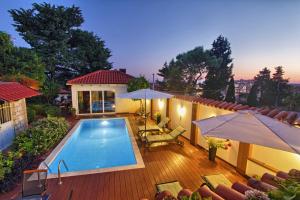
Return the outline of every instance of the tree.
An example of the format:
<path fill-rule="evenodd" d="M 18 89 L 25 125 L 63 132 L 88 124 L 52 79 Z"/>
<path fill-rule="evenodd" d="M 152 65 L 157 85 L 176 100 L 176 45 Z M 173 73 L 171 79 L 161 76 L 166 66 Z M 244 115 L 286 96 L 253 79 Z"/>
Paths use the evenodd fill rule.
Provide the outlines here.
<path fill-rule="evenodd" d="M 257 92 L 258 86 L 259 85 L 255 84 L 251 87 L 250 92 L 247 98 L 247 104 L 250 106 L 258 106 L 259 102 L 258 101 Z"/>
<path fill-rule="evenodd" d="M 71 30 L 71 37 L 68 43 L 70 47 L 69 53 L 72 58 L 70 61 L 69 68 L 66 72 L 69 76 L 80 75 L 86 74 L 98 70 L 108 70 L 112 68 L 112 64 L 108 60 L 111 55 L 111 51 L 105 47 L 104 41 L 92 32 L 85 31 L 78 29 L 74 30 Z"/>
<path fill-rule="evenodd" d="M 161 69 L 159 69 L 159 71 L 158 75 L 164 78 L 162 79 L 164 80 L 158 82 L 161 88 L 164 90 L 176 92 L 180 92 L 184 91 L 184 88 L 185 84 L 183 80 L 182 68 L 179 66 L 178 66 L 176 62 L 172 59 L 169 63 L 165 63 Z"/>
<path fill-rule="evenodd" d="M 45 70 L 44 64 L 42 62 L 40 57 L 36 54 L 34 50 L 26 48 L 19 47 L 15 47 L 11 41 L 10 36 L 6 33 L 0 31 L 0 77 L 6 76 L 6 77 L 10 76 L 20 77 L 24 76 L 38 81 L 41 83 L 43 83 L 45 76 L 44 72 Z"/>
<path fill-rule="evenodd" d="M 178 92 L 182 92 L 188 94 L 194 94 L 198 91 L 198 87 L 203 76 L 206 71 L 207 67 L 217 65 L 217 62 L 215 58 L 211 56 L 209 51 L 202 48 L 204 47 L 196 47 L 194 49 L 176 56 L 176 60 L 172 60 L 169 64 L 165 63 L 162 69 L 160 69 L 158 75 L 163 77 L 163 81 L 159 83 L 166 88 L 165 89 Z"/>
<path fill-rule="evenodd" d="M 225 96 L 225 101 L 230 102 L 236 103 L 235 102 L 235 85 L 233 76 L 232 76 L 229 82 L 229 84 L 227 89 L 226 98 Z"/>
<path fill-rule="evenodd" d="M 149 88 L 149 83 L 144 76 L 142 76 L 135 78 L 131 79 L 128 83 L 127 91 L 129 92 L 136 91 L 136 90 Z"/>
<path fill-rule="evenodd" d="M 32 9 L 13 9 L 9 11 L 14 21 L 14 25 L 16 29 L 27 43 L 31 45 L 41 57 L 46 66 L 46 74 L 51 82 L 53 81 L 67 70 L 66 63 L 68 60 L 68 47 L 67 43 L 70 37 L 71 30 L 80 26 L 83 22 L 81 11 L 78 7 L 72 6 L 73 7 L 56 6 L 46 3 L 40 4 L 34 3 Z"/>
<path fill-rule="evenodd" d="M 287 106 L 289 110 L 295 111 L 299 111 L 300 109 L 300 94 L 298 93 L 293 93 L 289 95 L 284 99 L 283 103 Z"/>
<path fill-rule="evenodd" d="M 48 104 L 52 104 L 57 95 L 59 91 L 59 85 L 53 80 L 51 81 L 46 81 L 41 89 L 42 92 L 44 97 L 45 97 Z"/>
<path fill-rule="evenodd" d="M 289 90 L 288 79 L 284 79 L 283 77 L 284 73 L 283 68 L 282 66 L 277 66 L 279 67 L 275 67 L 275 72 L 272 77 L 273 85 L 274 88 L 273 88 L 275 95 L 275 106 L 283 105 L 283 99 L 288 96 L 289 92 Z"/>
<path fill-rule="evenodd" d="M 232 64 L 233 59 L 231 57 L 231 49 L 229 41 L 224 37 L 221 35 L 213 42 L 211 51 L 210 52 L 211 56 L 213 56 L 218 60 L 219 64 L 220 65 L 214 65 L 207 68 L 208 71 L 206 77 L 204 84 L 203 91 L 203 97 L 210 98 L 218 100 L 220 100 L 224 99 L 224 92 L 229 83 L 230 77 L 231 79 L 232 74 L 233 62 Z"/>

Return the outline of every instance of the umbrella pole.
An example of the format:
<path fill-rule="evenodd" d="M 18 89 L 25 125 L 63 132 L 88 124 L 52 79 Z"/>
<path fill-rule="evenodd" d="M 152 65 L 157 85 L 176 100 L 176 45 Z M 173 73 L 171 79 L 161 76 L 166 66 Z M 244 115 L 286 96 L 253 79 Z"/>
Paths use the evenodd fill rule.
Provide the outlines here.
<path fill-rule="evenodd" d="M 146 102 L 146 94 L 145 96 L 145 100 L 144 98 L 145 102 L 145 124 L 144 122 L 145 126 L 145 130 L 144 128 L 145 132 L 145 137 L 146 135 L 146 130 L 147 116 L 147 112 L 146 105 L 147 107 Z"/>

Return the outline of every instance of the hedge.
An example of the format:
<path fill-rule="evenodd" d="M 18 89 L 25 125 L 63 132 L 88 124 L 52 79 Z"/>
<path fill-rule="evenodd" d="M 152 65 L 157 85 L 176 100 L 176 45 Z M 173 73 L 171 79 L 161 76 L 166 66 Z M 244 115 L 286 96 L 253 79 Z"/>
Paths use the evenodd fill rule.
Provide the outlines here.
<path fill-rule="evenodd" d="M 4 192 L 8 191 L 13 188 L 18 181 L 20 181 L 22 175 L 22 171 L 30 166 L 33 160 L 37 158 L 45 153 L 55 146 L 66 134 L 68 129 L 68 124 L 64 118 L 48 117 L 37 121 L 32 123 L 31 127 L 24 132 L 19 134 L 15 139 L 11 151 L 6 154 L 0 153 L 0 192 Z"/>

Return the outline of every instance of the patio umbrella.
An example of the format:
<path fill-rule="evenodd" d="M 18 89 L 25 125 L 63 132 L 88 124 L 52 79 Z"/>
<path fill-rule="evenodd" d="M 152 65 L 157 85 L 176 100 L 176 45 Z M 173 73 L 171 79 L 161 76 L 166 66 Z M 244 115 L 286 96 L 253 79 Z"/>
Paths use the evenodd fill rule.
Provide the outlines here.
<path fill-rule="evenodd" d="M 230 114 L 222 115 L 192 122 L 199 127 L 203 136 L 215 137 L 219 138 L 236 140 L 241 142 L 260 145 L 290 152 L 300 154 L 300 129 L 287 124 L 277 120 L 260 114 L 253 111 L 245 110 L 247 111 L 240 111 Z"/>
<path fill-rule="evenodd" d="M 169 94 L 153 90 L 149 89 L 142 89 L 131 92 L 122 94 L 120 94 L 116 97 L 120 98 L 133 99 L 144 99 L 145 101 L 145 115 L 146 113 L 146 100 L 149 99 L 161 99 L 172 98 L 174 95 Z M 145 116 L 145 118 L 145 131 L 146 129 L 146 122 L 147 120 Z"/>

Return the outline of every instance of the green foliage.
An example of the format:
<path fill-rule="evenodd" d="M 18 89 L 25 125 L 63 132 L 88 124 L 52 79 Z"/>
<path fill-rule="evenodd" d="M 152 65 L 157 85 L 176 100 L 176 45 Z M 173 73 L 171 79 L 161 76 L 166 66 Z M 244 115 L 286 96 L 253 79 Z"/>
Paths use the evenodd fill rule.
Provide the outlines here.
<path fill-rule="evenodd" d="M 293 93 L 289 95 L 283 100 L 283 104 L 288 107 L 289 110 L 298 111 L 300 111 L 300 94 L 294 93 Z"/>
<path fill-rule="evenodd" d="M 251 87 L 250 92 L 247 98 L 247 104 L 250 106 L 258 106 L 259 102 L 258 104 L 258 99 L 257 94 L 258 86 L 259 85 L 255 84 Z"/>
<path fill-rule="evenodd" d="M 41 60 L 41 58 L 37 55 L 35 51 L 31 49 L 20 47 L 14 47 L 9 35 L 5 33 L 0 31 L 0 76 L 17 75 L 23 75 L 38 81 L 41 83 L 44 81 L 45 76 L 44 71 L 45 71 L 45 67 Z"/>
<path fill-rule="evenodd" d="M 4 156 L 0 151 L 0 181 L 4 178 L 6 174 L 11 173 L 13 165 L 14 165 L 14 158 L 15 154 L 13 152 L 9 152 Z"/>
<path fill-rule="evenodd" d="M 84 21 L 80 8 L 75 6 L 65 7 L 52 5 L 48 3 L 41 3 L 43 4 L 34 3 L 30 9 L 13 9 L 9 11 L 14 21 L 14 25 L 19 33 L 30 46 L 35 49 L 38 54 L 42 59 L 46 66 L 47 81 L 53 82 L 55 81 L 64 84 L 67 79 L 101 69 L 111 69 L 111 64 L 107 59 L 112 55 L 109 49 L 105 47 L 104 41 L 91 32 L 85 31 L 78 29 Z"/>
<path fill-rule="evenodd" d="M 54 145 L 61 139 L 62 139 L 67 132 L 68 129 L 68 125 L 64 118 L 48 117 L 50 118 L 44 118 L 32 123 L 32 127 L 26 130 L 26 132 L 17 136 L 14 143 L 17 149 L 21 150 L 22 152 L 26 152 L 31 154 L 35 156 L 40 155 L 51 148 Z"/>
<path fill-rule="evenodd" d="M 27 43 L 29 43 L 38 53 L 42 57 L 43 61 L 46 65 L 46 73 L 51 80 L 54 80 L 55 76 L 56 75 L 64 70 L 65 62 L 67 59 L 67 42 L 70 36 L 71 29 L 78 27 L 84 22 L 80 9 L 74 6 L 68 7 L 60 6 L 56 6 L 46 3 L 38 4 L 34 3 L 31 9 L 13 9 L 9 11 L 14 21 L 14 25 L 16 29 Z"/>
<path fill-rule="evenodd" d="M 215 148 L 219 149 L 217 148 L 228 149 L 231 145 L 231 144 L 229 140 L 216 139 L 211 137 L 207 137 L 206 140 L 208 144 L 209 148 Z"/>
<path fill-rule="evenodd" d="M 27 107 L 27 114 L 28 122 L 30 123 L 34 121 L 35 121 L 36 117 L 36 112 L 32 107 L 28 106 Z"/>
<path fill-rule="evenodd" d="M 218 61 L 218 65 L 211 65 L 207 68 L 207 72 L 203 88 L 203 97 L 208 98 L 210 98 L 218 100 L 223 100 L 224 98 L 223 94 L 228 84 L 230 79 L 232 76 L 232 70 L 233 66 L 232 62 L 233 60 L 231 57 L 231 49 L 229 41 L 224 37 L 220 35 L 217 39 L 213 42 L 211 51 L 210 52 L 211 56 L 215 57 Z"/>
<path fill-rule="evenodd" d="M 107 70 L 111 69 L 111 63 L 107 61 L 111 55 L 111 53 L 109 49 L 105 47 L 104 41 L 92 32 L 85 31 L 78 29 L 74 30 L 71 30 L 71 37 L 68 43 L 69 47 L 69 53 L 72 58 L 69 63 L 69 69 L 72 69 L 72 73 L 76 75 L 80 74 L 81 75 L 89 73 L 98 70 L 102 69 L 103 70 Z"/>
<path fill-rule="evenodd" d="M 284 72 L 281 66 L 275 68 L 276 72 L 274 73 L 272 77 L 271 78 L 270 71 L 268 68 L 264 68 L 254 77 L 255 81 L 254 84 L 251 89 L 248 99 L 248 104 L 252 106 L 276 106 L 283 105 L 284 103 L 284 99 L 288 96 L 289 90 L 290 88 L 288 84 L 288 80 L 283 78 Z"/>
<path fill-rule="evenodd" d="M 60 87 L 58 83 L 55 81 L 47 80 L 49 81 L 46 81 L 41 89 L 42 92 L 44 97 L 45 97 L 48 104 L 52 104 L 57 95 L 59 91 L 59 87 Z"/>
<path fill-rule="evenodd" d="M 44 107 L 46 108 L 45 112 L 48 118 L 49 117 L 57 117 L 61 115 L 61 111 L 59 107 L 55 106 L 50 106 L 51 105 Z"/>
<path fill-rule="evenodd" d="M 231 79 L 230 79 L 226 95 L 225 100 L 225 101 L 235 103 L 235 88 L 234 79 L 232 76 Z"/>
<path fill-rule="evenodd" d="M 203 75 L 208 67 L 216 67 L 218 64 L 217 60 L 212 56 L 210 55 L 210 51 L 206 50 L 202 47 L 197 47 L 192 50 L 178 55 L 176 56 L 176 60 L 172 60 L 169 64 L 165 63 L 162 69 L 160 69 L 158 75 L 163 77 L 163 81 L 159 82 L 162 88 L 176 92 L 181 92 L 189 94 L 193 94 L 197 93 L 199 84 L 201 80 Z"/>
<path fill-rule="evenodd" d="M 279 184 L 279 188 L 271 191 L 269 193 L 269 197 L 273 200 L 296 200 L 300 199 L 300 183 L 294 180 L 289 179 L 287 180 L 281 181 Z"/>
<path fill-rule="evenodd" d="M 136 91 L 136 90 L 149 88 L 149 83 L 144 76 L 142 76 L 135 78 L 131 79 L 128 83 L 127 91 L 129 92 Z"/>

